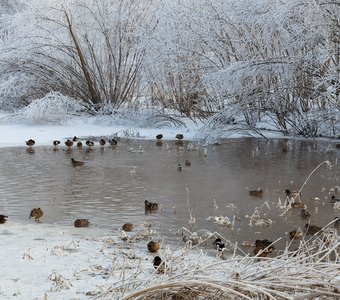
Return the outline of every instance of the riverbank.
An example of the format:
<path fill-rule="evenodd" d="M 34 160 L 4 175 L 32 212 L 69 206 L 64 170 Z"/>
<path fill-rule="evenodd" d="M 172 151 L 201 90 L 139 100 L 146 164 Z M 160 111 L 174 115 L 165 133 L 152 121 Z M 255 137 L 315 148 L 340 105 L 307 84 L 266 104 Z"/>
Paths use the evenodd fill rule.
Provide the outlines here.
<path fill-rule="evenodd" d="M 9 219 L 6 223 L 0 225 L 2 264 L 2 273 L 0 281 L 0 289 L 1 299 L 171 299 L 175 295 L 189 299 L 249 299 L 260 299 L 260 295 L 270 295 L 275 299 L 306 299 L 312 296 L 316 299 L 338 299 L 340 295 L 339 288 L 340 284 L 339 257 L 340 240 L 335 231 L 330 229 L 322 237 L 302 240 L 299 249 L 295 252 L 286 252 L 275 258 L 242 257 L 234 255 L 232 249 L 227 250 L 225 254 L 208 252 L 204 247 L 204 243 L 192 248 L 181 245 L 176 247 L 162 244 L 158 253 L 149 253 L 146 246 L 147 242 L 153 234 L 151 229 L 142 224 L 132 232 L 124 234 L 120 232 L 93 228 L 74 228 L 70 226 L 58 226 L 41 223 L 18 222 Z M 154 269 L 153 260 L 157 254 L 166 262 L 164 273 Z M 330 237 L 330 232 L 332 236 L 326 245 L 323 241 L 325 236 Z"/>

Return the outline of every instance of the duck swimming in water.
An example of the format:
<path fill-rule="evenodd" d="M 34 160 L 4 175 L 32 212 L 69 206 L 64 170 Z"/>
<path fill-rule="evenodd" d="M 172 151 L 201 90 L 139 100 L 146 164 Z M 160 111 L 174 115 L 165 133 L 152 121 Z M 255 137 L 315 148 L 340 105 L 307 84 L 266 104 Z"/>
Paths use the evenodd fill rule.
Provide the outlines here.
<path fill-rule="evenodd" d="M 31 211 L 29 218 L 29 219 L 33 217 L 35 220 L 35 222 L 39 223 L 40 221 L 40 219 L 43 215 L 43 210 L 42 212 L 41 208 L 33 208 Z"/>

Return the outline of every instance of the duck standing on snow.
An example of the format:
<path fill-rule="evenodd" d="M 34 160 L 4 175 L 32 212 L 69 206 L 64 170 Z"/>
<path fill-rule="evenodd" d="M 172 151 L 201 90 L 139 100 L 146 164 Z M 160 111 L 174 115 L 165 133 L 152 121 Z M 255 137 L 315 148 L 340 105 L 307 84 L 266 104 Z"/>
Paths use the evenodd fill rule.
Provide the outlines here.
<path fill-rule="evenodd" d="M 153 253 L 157 252 L 160 248 L 160 243 L 158 242 L 150 241 L 147 245 L 147 247 L 149 251 L 149 252 Z"/>
<path fill-rule="evenodd" d="M 116 139 L 112 138 L 113 139 L 109 140 L 109 144 L 112 146 L 116 146 L 118 143 Z"/>
<path fill-rule="evenodd" d="M 35 140 L 31 139 L 27 140 L 29 141 L 25 141 L 26 145 L 31 148 L 31 147 L 35 145 Z"/>
<path fill-rule="evenodd" d="M 7 220 L 8 216 L 7 216 L 0 214 L 0 224 L 4 224 Z"/>
<path fill-rule="evenodd" d="M 215 245 L 216 250 L 221 251 L 223 251 L 226 247 L 225 248 L 225 243 L 222 242 L 221 238 L 216 238 L 216 239 L 213 243 L 214 247 Z"/>
<path fill-rule="evenodd" d="M 29 219 L 33 217 L 35 220 L 35 222 L 39 223 L 40 221 L 40 219 L 43 215 L 43 210 L 42 212 L 41 208 L 33 208 L 31 211 L 29 218 Z"/>
<path fill-rule="evenodd" d="M 163 134 L 158 134 L 157 136 L 156 134 L 156 139 L 159 140 L 161 140 L 163 138 Z"/>
<path fill-rule="evenodd" d="M 66 142 L 65 140 L 65 144 L 68 148 L 69 150 L 73 145 L 73 140 L 72 142 L 69 138 Z"/>
<path fill-rule="evenodd" d="M 127 231 L 125 232 L 129 232 L 132 231 L 133 227 L 133 224 L 131 223 L 126 223 L 122 226 L 122 230 Z"/>
<path fill-rule="evenodd" d="M 89 140 L 88 140 L 84 143 L 90 148 L 94 146 L 94 142 Z"/>

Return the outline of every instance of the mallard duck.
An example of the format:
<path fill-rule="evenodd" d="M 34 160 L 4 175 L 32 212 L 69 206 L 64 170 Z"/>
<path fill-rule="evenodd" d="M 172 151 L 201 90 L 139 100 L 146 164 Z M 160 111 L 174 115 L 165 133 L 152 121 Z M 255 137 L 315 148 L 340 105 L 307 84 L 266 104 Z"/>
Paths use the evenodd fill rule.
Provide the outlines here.
<path fill-rule="evenodd" d="M 303 208 L 300 213 L 301 217 L 304 219 L 310 218 L 311 216 L 309 212 L 305 209 Z"/>
<path fill-rule="evenodd" d="M 303 233 L 300 228 L 297 229 L 290 232 L 289 231 L 289 235 L 290 239 L 298 239 L 302 238 L 303 234 Z"/>
<path fill-rule="evenodd" d="M 158 134 L 157 136 L 156 134 L 156 139 L 159 140 L 161 140 L 163 138 L 163 134 Z"/>
<path fill-rule="evenodd" d="M 260 257 L 265 257 L 276 249 L 275 248 L 272 244 L 273 244 L 273 242 L 267 239 L 263 239 L 265 240 L 257 240 L 255 241 L 255 245 L 254 254 L 259 256 Z M 264 251 L 263 252 L 258 255 L 258 254 L 260 251 Z"/>
<path fill-rule="evenodd" d="M 102 140 L 101 138 L 99 142 L 101 147 L 105 147 L 104 146 L 106 143 L 105 139 L 102 138 Z"/>
<path fill-rule="evenodd" d="M 185 161 L 185 166 L 188 167 L 192 166 L 191 165 L 191 162 L 188 160 Z"/>
<path fill-rule="evenodd" d="M 116 146 L 118 143 L 116 139 L 112 138 L 113 139 L 109 140 L 109 144 L 112 146 Z"/>
<path fill-rule="evenodd" d="M 90 146 L 90 148 L 94 146 L 94 142 L 92 141 L 87 140 L 85 143 L 89 148 Z"/>
<path fill-rule="evenodd" d="M 65 141 L 65 145 L 70 149 L 73 145 L 73 141 L 72 141 L 68 139 L 69 140 Z"/>
<path fill-rule="evenodd" d="M 214 247 L 215 245 L 216 250 L 221 251 L 223 251 L 226 247 L 225 248 L 225 243 L 222 242 L 221 238 L 216 238 L 216 239 L 213 243 Z"/>
<path fill-rule="evenodd" d="M 76 219 L 74 222 L 74 227 L 88 227 L 90 225 L 90 221 L 87 219 Z"/>
<path fill-rule="evenodd" d="M 150 202 L 147 200 L 145 200 L 145 210 L 157 210 L 158 208 L 159 203 Z"/>
<path fill-rule="evenodd" d="M 133 227 L 133 224 L 129 223 L 125 223 L 122 227 L 122 231 L 123 230 L 127 232 L 128 232 L 132 231 Z"/>
<path fill-rule="evenodd" d="M 306 204 L 305 204 L 301 202 L 291 202 L 290 204 L 292 208 L 299 208 L 306 209 Z"/>
<path fill-rule="evenodd" d="M 54 140 L 53 142 L 53 146 L 56 147 L 60 144 L 60 141 L 58 140 Z"/>
<path fill-rule="evenodd" d="M 73 142 L 77 142 L 81 139 L 79 137 L 75 136 L 74 136 L 72 140 Z"/>
<path fill-rule="evenodd" d="M 184 135 L 182 134 L 176 134 L 175 138 L 178 140 L 182 140 L 184 137 Z"/>
<path fill-rule="evenodd" d="M 323 228 L 315 225 L 311 225 L 307 223 L 304 228 L 304 229 L 306 233 L 306 235 L 313 235 L 321 231 L 322 229 Z"/>
<path fill-rule="evenodd" d="M 37 223 L 40 222 L 40 219 L 43 215 L 43 210 L 42 212 L 41 208 L 33 208 L 31 211 L 29 218 L 29 219 L 33 217 Z"/>
<path fill-rule="evenodd" d="M 162 259 L 158 256 L 155 256 L 153 261 L 153 265 L 156 270 L 162 263 Z"/>
<path fill-rule="evenodd" d="M 264 193 L 262 189 L 257 189 L 259 190 L 250 190 L 249 193 L 250 196 L 259 197 L 263 197 L 263 195 Z"/>
<path fill-rule="evenodd" d="M 335 220 L 334 223 L 334 227 L 338 228 L 339 226 L 340 228 L 340 218 L 339 217 L 335 217 L 334 220 Z"/>
<path fill-rule="evenodd" d="M 31 147 L 35 145 L 35 141 L 32 139 L 27 140 L 29 141 L 25 141 L 26 145 L 29 147 Z"/>
<path fill-rule="evenodd" d="M 179 164 L 177 165 L 177 169 L 180 173 L 181 172 L 183 168 L 181 164 Z"/>
<path fill-rule="evenodd" d="M 147 245 L 147 247 L 149 251 L 149 252 L 153 253 L 157 252 L 160 248 L 160 243 L 158 242 L 150 241 Z"/>
<path fill-rule="evenodd" d="M 8 217 L 9 216 L 7 216 L 0 214 L 0 224 L 2 224 L 6 222 Z"/>
<path fill-rule="evenodd" d="M 332 201 L 330 202 L 334 204 L 335 203 L 340 202 L 340 199 L 337 199 L 333 194 L 330 201 Z"/>
<path fill-rule="evenodd" d="M 85 162 L 76 160 L 73 158 L 71 158 L 71 162 L 73 166 L 81 166 L 85 164 L 83 163 Z"/>
<path fill-rule="evenodd" d="M 83 146 L 82 142 L 80 141 L 77 142 L 77 147 L 80 148 Z"/>

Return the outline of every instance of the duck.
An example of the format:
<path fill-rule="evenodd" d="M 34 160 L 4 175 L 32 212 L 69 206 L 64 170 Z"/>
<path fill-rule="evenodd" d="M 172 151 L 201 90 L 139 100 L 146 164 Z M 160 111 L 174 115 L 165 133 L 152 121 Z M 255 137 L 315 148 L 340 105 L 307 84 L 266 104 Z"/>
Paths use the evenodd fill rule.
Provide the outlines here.
<path fill-rule="evenodd" d="M 53 146 L 56 147 L 60 144 L 60 141 L 58 140 L 54 140 L 53 142 Z"/>
<path fill-rule="evenodd" d="M 153 265 L 155 269 L 158 269 L 160 265 L 161 265 L 163 261 L 162 260 L 159 256 L 155 256 L 153 261 Z"/>
<path fill-rule="evenodd" d="M 157 252 L 160 248 L 160 243 L 158 242 L 150 241 L 147 245 L 147 247 L 149 251 L 149 252 L 153 253 Z"/>
<path fill-rule="evenodd" d="M 159 203 L 150 202 L 147 200 L 145 200 L 145 210 L 157 210 L 158 208 Z"/>
<path fill-rule="evenodd" d="M 88 227 L 90 225 L 90 221 L 87 219 L 76 219 L 74 222 L 74 227 Z"/>
<path fill-rule="evenodd" d="M 35 145 L 35 140 L 31 139 L 30 139 L 26 141 L 25 140 L 26 145 L 31 148 L 31 147 Z"/>
<path fill-rule="evenodd" d="M 0 214 L 0 224 L 4 224 L 7 220 L 8 216 L 7 216 Z"/>
<path fill-rule="evenodd" d="M 307 223 L 304 228 L 304 229 L 306 233 L 306 235 L 314 235 L 322 230 L 322 227 L 317 226 L 315 225 L 311 225 Z"/>
<path fill-rule="evenodd" d="M 184 137 L 184 135 L 182 134 L 176 134 L 175 138 L 178 140 L 182 140 Z"/>
<path fill-rule="evenodd" d="M 305 209 L 303 208 L 300 213 L 300 216 L 304 219 L 310 218 L 311 216 L 309 212 Z"/>
<path fill-rule="evenodd" d="M 268 256 L 268 254 L 272 253 L 275 249 L 275 248 L 272 244 L 273 242 L 269 240 L 265 239 L 266 240 L 256 240 L 255 243 L 254 255 L 256 255 L 259 257 L 264 257 Z M 262 252 L 259 254 L 257 253 Z"/>
<path fill-rule="evenodd" d="M 132 231 L 133 227 L 133 224 L 131 223 L 126 223 L 122 226 L 122 230 L 127 231 L 125 232 L 129 232 Z"/>
<path fill-rule="evenodd" d="M 340 228 L 340 218 L 339 217 L 335 217 L 334 220 L 335 220 L 334 223 L 334 227 L 338 228 L 339 226 Z"/>
<path fill-rule="evenodd" d="M 82 142 L 80 141 L 77 142 L 77 147 L 80 148 L 83 146 Z"/>
<path fill-rule="evenodd" d="M 88 139 L 85 143 L 89 148 L 90 146 L 90 148 L 94 146 L 94 142 L 89 140 Z"/>
<path fill-rule="evenodd" d="M 109 144 L 112 146 L 116 146 L 118 143 L 116 139 L 112 138 L 113 139 L 109 140 Z"/>
<path fill-rule="evenodd" d="M 161 140 L 163 138 L 163 134 L 158 134 L 157 136 L 156 134 L 156 139 L 159 140 Z"/>
<path fill-rule="evenodd" d="M 180 173 L 181 172 L 183 168 L 181 164 L 179 164 L 177 165 L 177 169 Z"/>
<path fill-rule="evenodd" d="M 259 197 L 263 197 L 263 195 L 264 193 L 262 189 L 257 189 L 259 190 L 250 190 L 249 193 L 250 196 Z"/>
<path fill-rule="evenodd" d="M 106 143 L 105 139 L 102 138 L 102 140 L 101 138 L 99 142 L 101 147 L 105 147 L 104 146 Z"/>
<path fill-rule="evenodd" d="M 290 232 L 289 231 L 289 235 L 290 239 L 298 239 L 302 238 L 303 234 L 303 233 L 300 228 L 297 229 Z"/>
<path fill-rule="evenodd" d="M 33 217 L 35 220 L 35 222 L 39 223 L 40 221 L 40 219 L 43 215 L 43 210 L 42 212 L 41 208 L 33 208 L 30 213 L 29 219 Z"/>
<path fill-rule="evenodd" d="M 73 158 L 71 158 L 71 162 L 73 166 L 80 166 L 84 165 L 84 162 L 82 161 L 76 160 Z"/>
<path fill-rule="evenodd" d="M 72 140 L 73 142 L 77 142 L 81 139 L 79 137 L 75 136 L 74 136 Z"/>
<path fill-rule="evenodd" d="M 307 206 L 305 206 L 307 205 L 301 202 L 293 202 L 289 204 L 292 206 L 290 207 L 295 208 L 299 208 L 306 209 Z"/>
<path fill-rule="evenodd" d="M 226 247 L 225 248 L 225 243 L 222 242 L 221 238 L 216 238 L 214 242 L 213 243 L 214 247 L 215 245 L 216 250 L 221 251 L 223 251 Z"/>
<path fill-rule="evenodd" d="M 337 199 L 333 194 L 330 201 L 332 201 L 330 202 L 334 204 L 335 203 L 340 202 L 340 199 Z"/>
<path fill-rule="evenodd" d="M 185 166 L 188 167 L 192 166 L 191 165 L 191 162 L 187 159 L 185 162 Z"/>
<path fill-rule="evenodd" d="M 65 140 L 65 145 L 70 149 L 73 145 L 73 140 L 72 142 L 69 138 L 66 142 Z"/>

